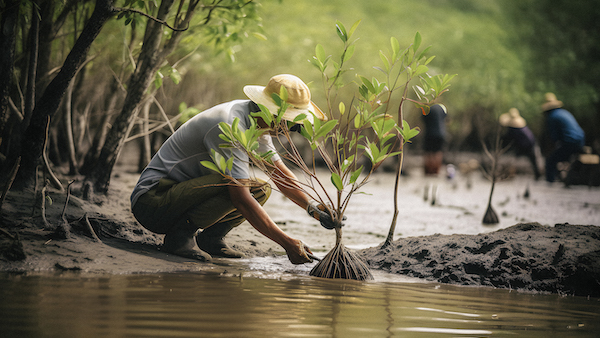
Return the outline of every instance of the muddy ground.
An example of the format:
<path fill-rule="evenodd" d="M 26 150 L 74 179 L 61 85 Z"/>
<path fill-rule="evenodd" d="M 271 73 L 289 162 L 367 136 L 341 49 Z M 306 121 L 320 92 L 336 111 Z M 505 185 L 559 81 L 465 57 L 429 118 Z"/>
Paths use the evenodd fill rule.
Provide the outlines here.
<path fill-rule="evenodd" d="M 524 291 L 560 293 L 570 295 L 600 297 L 600 189 L 596 187 L 575 186 L 567 188 L 558 183 L 552 184 L 533 180 L 522 162 L 516 161 L 514 176 L 497 184 L 492 202 L 501 222 L 491 226 L 482 223 L 491 184 L 477 171 L 469 173 L 457 172 L 451 180 L 442 174 L 434 178 L 422 176 L 418 156 L 407 160 L 406 175 L 401 178 L 399 205 L 400 214 L 392 244 L 381 249 L 393 215 L 393 173 L 378 172 L 360 195 L 355 196 L 347 213 L 348 219 L 344 228 L 344 244 L 360 253 L 375 272 L 417 278 L 422 281 L 507 288 Z M 66 194 L 49 189 L 43 221 L 40 198 L 34 199 L 32 192 L 9 192 L 4 203 L 1 218 L 0 247 L 0 270 L 21 273 L 75 271 L 100 274 L 155 273 L 183 271 L 234 274 L 250 269 L 266 271 L 271 278 L 286 272 L 306 274 L 314 264 L 306 264 L 306 268 L 298 269 L 283 259 L 283 250 L 257 232 L 246 222 L 226 236 L 229 244 L 247 254 L 244 260 L 217 259 L 209 263 L 201 263 L 160 252 L 162 236 L 153 234 L 139 226 L 129 211 L 129 195 L 138 177 L 132 167 L 120 164 L 115 170 L 108 195 L 89 202 L 79 199 L 78 182 L 73 183 L 68 205 L 65 209 Z M 264 207 L 284 231 L 308 244 L 316 255 L 322 257 L 335 243 L 335 233 L 322 228 L 289 201 L 275 192 Z M 70 232 L 65 240 L 56 232 L 66 223 Z M 10 246 L 16 243 L 17 234 L 23 250 Z M 457 163 L 468 159 L 463 156 Z"/>

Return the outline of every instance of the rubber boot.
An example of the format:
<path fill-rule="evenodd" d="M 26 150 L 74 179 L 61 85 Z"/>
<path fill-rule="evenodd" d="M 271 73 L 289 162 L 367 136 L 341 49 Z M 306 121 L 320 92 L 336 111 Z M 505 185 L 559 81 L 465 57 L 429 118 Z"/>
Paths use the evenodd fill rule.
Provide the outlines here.
<path fill-rule="evenodd" d="M 168 231 L 165 235 L 161 251 L 183 257 L 194 259 L 201 261 L 209 261 L 212 259 L 211 255 L 206 252 L 199 249 L 196 243 L 194 236 L 197 230 L 197 228 L 185 220 L 179 222 Z"/>
<path fill-rule="evenodd" d="M 224 236 L 236 226 L 235 222 L 226 222 L 222 223 L 217 223 L 205 229 L 196 236 L 196 241 L 199 248 L 213 256 L 229 258 L 240 258 L 245 257 L 243 253 L 229 247 L 224 241 Z"/>

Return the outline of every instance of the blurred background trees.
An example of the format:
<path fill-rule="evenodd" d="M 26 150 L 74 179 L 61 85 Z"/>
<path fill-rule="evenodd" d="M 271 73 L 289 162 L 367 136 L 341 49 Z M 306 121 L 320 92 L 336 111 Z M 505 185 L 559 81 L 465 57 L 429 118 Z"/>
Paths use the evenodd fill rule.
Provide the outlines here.
<path fill-rule="evenodd" d="M 545 92 L 554 91 L 585 128 L 588 144 L 598 149 L 600 134 L 600 99 L 599 24 L 595 17 L 599 10 L 594 1 L 573 0 L 446 0 L 360 1 L 330 0 L 326 1 L 220 0 L 174 0 L 160 23 L 147 17 L 159 18 L 158 9 L 168 0 L 0 0 L 2 20 L 0 100 L 0 160 L 3 180 L 15 160 L 10 157 L 30 123 L 28 117 L 62 68 L 98 3 L 113 5 L 114 11 L 104 24 L 65 90 L 55 113 L 43 112 L 52 117 L 47 121 L 35 120 L 40 125 L 49 124 L 45 147 L 50 167 L 64 174 L 83 173 L 99 192 L 108 188 L 110 173 L 124 143 L 140 149 L 136 158 L 123 159 L 144 165 L 163 140 L 177 127 L 181 113 L 195 112 L 224 101 L 244 97 L 242 87 L 247 84 L 265 84 L 272 75 L 285 72 L 299 76 L 313 88 L 313 99 L 317 104 L 325 98 L 310 82 L 320 81 L 320 76 L 309 63 L 317 41 L 325 45 L 337 38 L 330 28 L 337 19 L 346 24 L 362 19 L 361 30 L 357 32 L 359 51 L 352 59 L 352 67 L 364 75 L 378 75 L 376 70 L 365 68 L 379 58 L 379 50 L 387 50 L 390 36 L 396 37 L 402 46 L 409 46 L 417 30 L 436 57 L 431 73 L 458 74 L 443 101 L 449 111 L 450 148 L 455 151 L 480 149 L 479 135 L 494 134 L 497 116 L 516 106 L 538 138 L 543 138 L 543 121 L 540 107 Z M 161 26 L 156 49 L 143 56 L 150 26 Z M 148 69 L 149 81 L 134 82 L 132 78 L 143 62 L 144 57 L 152 58 L 153 66 Z M 413 125 L 420 125 L 418 113 L 407 108 L 406 119 Z M 193 12 L 186 24 L 187 12 Z M 31 44 L 35 35 L 39 44 Z"/>

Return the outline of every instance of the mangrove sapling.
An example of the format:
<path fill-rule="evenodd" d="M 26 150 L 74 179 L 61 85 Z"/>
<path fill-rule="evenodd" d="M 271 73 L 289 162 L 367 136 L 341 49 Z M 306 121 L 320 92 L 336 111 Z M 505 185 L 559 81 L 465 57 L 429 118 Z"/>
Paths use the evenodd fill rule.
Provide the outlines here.
<path fill-rule="evenodd" d="M 492 199 L 496 182 L 505 178 L 501 175 L 498 164 L 500 156 L 508 151 L 510 144 L 502 148 L 501 146 L 500 129 L 498 128 L 496 133 L 494 147 L 493 151 L 490 151 L 482 138 L 481 142 L 485 153 L 491 161 L 490 170 L 483 167 L 484 171 L 484 176 L 491 181 L 491 185 L 490 194 L 488 200 L 488 204 L 482 222 L 484 224 L 495 224 L 499 223 L 499 219 L 492 205 Z"/>
<path fill-rule="evenodd" d="M 279 187 L 300 190 L 317 203 L 320 210 L 328 213 L 335 223 L 336 245 L 311 271 L 310 275 L 329 278 L 341 278 L 363 280 L 373 278 L 367 266 L 357 255 L 346 248 L 342 242 L 342 234 L 344 215 L 353 194 L 366 184 L 375 170 L 387 159 L 401 153 L 402 145 L 418 134 L 418 128 L 411 128 L 404 119 L 400 125 L 387 113 L 392 96 L 398 89 L 402 89 L 402 101 L 406 100 L 408 82 L 401 76 L 425 78 L 428 69 L 425 65 L 433 58 L 426 59 L 423 52 L 415 56 L 417 48 L 408 48 L 401 53 L 397 39 L 392 38 L 392 63 L 383 53 L 379 53 L 384 63 L 383 73 L 389 75 L 395 64 L 406 68 L 387 78 L 387 82 L 356 76 L 359 82 L 342 83 L 342 74 L 348 71 L 343 67 L 354 53 L 355 45 L 350 39 L 359 22 L 355 23 L 349 31 L 338 21 L 335 28 L 344 45 L 339 61 L 332 61 L 332 56 L 326 54 L 322 45 L 317 45 L 311 62 L 321 73 L 326 100 L 325 120 L 311 119 L 303 113 L 290 122 L 281 119 L 288 106 L 286 89 L 282 87 L 280 93 L 275 93 L 271 96 L 279 108 L 276 113 L 259 104 L 260 111 L 252 114 L 254 118 L 260 118 L 275 131 L 275 138 L 283 150 L 279 152 L 282 158 L 294 164 L 302 172 L 303 180 L 292 177 L 282 177 L 271 160 L 272 153 L 261 154 L 256 152 L 258 137 L 265 131 L 258 128 L 255 121 L 251 119 L 251 125 L 246 131 L 238 128 L 239 120 L 234 120 L 232 124 L 220 123 L 221 138 L 227 142 L 221 147 L 233 147 L 243 150 L 252 164 L 264 173 Z M 289 129 L 294 124 L 300 125 L 300 133 L 311 148 L 311 159 L 305 161 L 290 134 Z M 226 159 L 217 152 L 213 152 L 213 162 L 203 161 L 203 165 L 224 175 L 231 169 L 233 158 Z M 317 153 L 325 163 L 329 172 L 328 178 L 335 189 L 334 193 L 328 191 L 322 175 L 316 172 L 316 161 Z M 349 105 L 337 100 L 339 89 L 350 84 L 357 85 L 354 94 L 349 99 Z M 436 89 L 448 84 L 444 77 L 435 77 L 434 84 Z M 428 84 L 422 81 L 423 96 L 431 95 Z M 363 155 L 370 161 L 369 170 L 359 163 Z M 424 110 L 429 107 L 419 101 L 415 101 Z M 424 62 L 415 67 L 414 59 Z M 419 33 L 414 40 L 420 43 Z"/>
<path fill-rule="evenodd" d="M 417 31 L 412 45 L 401 52 L 397 41 L 392 37 L 392 52 L 389 59 L 382 51 L 379 55 L 384 63 L 384 68 L 375 67 L 385 74 L 388 82 L 394 84 L 389 91 L 389 99 L 394 90 L 401 89 L 402 93 L 398 109 L 398 124 L 403 126 L 402 132 L 399 133 L 399 146 L 397 166 L 394 188 L 394 213 L 386 239 L 381 247 L 387 247 L 392 242 L 399 214 L 398 198 L 399 192 L 399 182 L 402 172 L 404 156 L 403 148 L 406 143 L 410 143 L 410 139 L 418 134 L 419 128 L 407 129 L 408 124 L 404 119 L 403 107 L 405 100 L 414 103 L 425 116 L 429 113 L 429 107 L 434 104 L 436 99 L 441 95 L 449 90 L 450 82 L 456 75 L 450 75 L 446 74 L 433 76 L 429 76 L 427 65 L 433 60 L 434 56 L 427 58 L 425 54 L 429 51 L 430 47 L 426 48 L 418 53 L 421 42 L 421 36 Z M 421 83 L 412 87 L 418 100 L 408 98 L 408 86 L 417 76 Z M 400 81 L 402 75 L 404 81 Z"/>

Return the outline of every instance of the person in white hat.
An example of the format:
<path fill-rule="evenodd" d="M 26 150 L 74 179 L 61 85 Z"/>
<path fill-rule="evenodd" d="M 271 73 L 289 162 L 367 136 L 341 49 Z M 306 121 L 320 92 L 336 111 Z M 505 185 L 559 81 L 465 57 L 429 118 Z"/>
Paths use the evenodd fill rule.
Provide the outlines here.
<path fill-rule="evenodd" d="M 208 261 L 214 256 L 236 258 L 244 255 L 225 244 L 223 237 L 232 229 L 246 220 L 261 233 L 283 247 L 292 263 L 300 264 L 312 261 L 310 249 L 300 241 L 285 234 L 274 222 L 262 207 L 270 195 L 272 188 L 265 182 L 259 182 L 251 177 L 246 153 L 233 148 L 221 148 L 220 130 L 218 126 L 220 122 L 231 124 L 235 118 L 239 118 L 239 129 L 251 126 L 252 112 L 260 111 L 258 104 L 266 106 L 274 114 L 278 108 L 270 94 L 279 93 L 282 86 L 287 90 L 289 107 L 282 118 L 292 122 L 299 114 L 305 114 L 311 122 L 316 118 L 326 121 L 326 117 L 311 100 L 310 90 L 304 82 L 296 76 L 284 74 L 272 77 L 266 86 L 245 86 L 244 91 L 251 100 L 236 100 L 220 104 L 198 114 L 182 125 L 165 142 L 142 173 L 131 195 L 132 212 L 141 225 L 153 232 L 165 235 L 161 251 L 202 261 Z M 275 182 L 281 192 L 299 206 L 305 209 L 327 229 L 332 229 L 335 225 L 328 213 L 320 211 L 319 206 L 298 189 L 294 189 L 296 177 L 285 165 L 278 154 L 271 157 L 277 169 L 289 182 Z M 236 185 L 202 165 L 200 161 L 212 161 L 211 154 L 212 149 L 227 159 L 233 157 L 233 168 L 227 174 L 246 185 Z M 259 140 L 259 151 L 264 152 L 275 149 L 269 133 L 272 128 L 259 118 L 256 123 L 266 132 Z"/>
<path fill-rule="evenodd" d="M 506 128 L 506 130 L 502 138 L 503 144 L 511 147 L 515 152 L 517 156 L 526 156 L 529 160 L 532 166 L 535 178 L 537 181 L 541 176 L 537 163 L 535 148 L 536 144 L 534 135 L 530 129 L 528 128 L 525 119 L 520 114 L 518 108 L 511 108 L 508 112 L 500 115 L 499 120 L 500 125 Z"/>
<path fill-rule="evenodd" d="M 573 155 L 578 154 L 582 149 L 585 143 L 585 133 L 571 113 L 565 109 L 564 110 L 562 101 L 557 100 L 556 95 L 552 93 L 546 93 L 544 102 L 541 106 L 545 116 L 546 124 L 546 129 L 549 137 L 554 143 L 554 149 L 546 159 L 545 169 L 546 171 L 546 180 L 553 183 L 558 173 L 557 164 L 561 162 L 569 161 Z"/>

